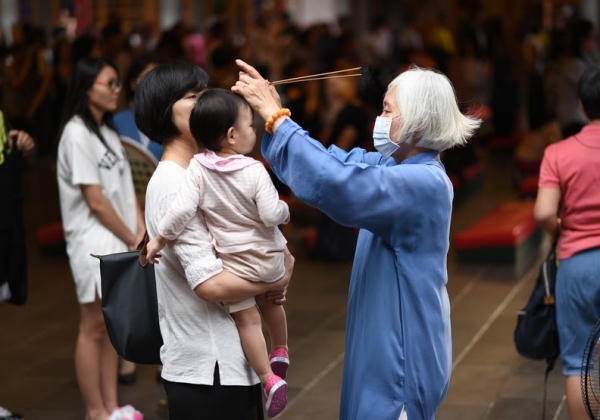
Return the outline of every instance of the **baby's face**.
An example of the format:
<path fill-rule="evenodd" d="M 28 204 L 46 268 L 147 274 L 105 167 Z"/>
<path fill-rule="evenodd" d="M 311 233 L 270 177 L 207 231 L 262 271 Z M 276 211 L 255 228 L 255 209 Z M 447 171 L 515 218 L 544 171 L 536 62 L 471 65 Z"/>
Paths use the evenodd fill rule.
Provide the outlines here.
<path fill-rule="evenodd" d="M 256 131 L 253 124 L 254 121 L 252 112 L 249 107 L 242 107 L 238 115 L 238 119 L 234 128 L 235 130 L 235 144 L 234 149 L 237 153 L 245 155 L 251 153 L 254 148 L 256 141 Z"/>

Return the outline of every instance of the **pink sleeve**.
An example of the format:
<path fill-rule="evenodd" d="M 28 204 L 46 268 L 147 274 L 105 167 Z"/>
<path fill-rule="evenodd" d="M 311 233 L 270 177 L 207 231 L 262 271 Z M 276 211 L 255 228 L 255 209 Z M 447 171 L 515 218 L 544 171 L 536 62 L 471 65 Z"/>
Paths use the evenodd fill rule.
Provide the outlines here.
<path fill-rule="evenodd" d="M 169 209 L 160 222 L 156 230 L 160 236 L 168 240 L 175 240 L 179 235 L 198 212 L 199 203 L 201 195 L 202 174 L 200 164 L 194 159 L 192 159 L 186 171 L 186 177 L 184 183 L 181 185 L 177 195 L 171 204 Z"/>
<path fill-rule="evenodd" d="M 560 188 L 560 183 L 557 165 L 557 148 L 552 146 L 548 146 L 545 150 L 543 159 L 541 164 L 539 180 L 538 185 L 539 188 Z"/>
<path fill-rule="evenodd" d="M 260 164 L 252 166 L 256 172 L 257 176 L 255 199 L 256 204 L 259 215 L 265 226 L 272 227 L 277 226 L 289 220 L 290 215 L 288 204 L 279 199 L 279 195 L 264 165 Z"/>

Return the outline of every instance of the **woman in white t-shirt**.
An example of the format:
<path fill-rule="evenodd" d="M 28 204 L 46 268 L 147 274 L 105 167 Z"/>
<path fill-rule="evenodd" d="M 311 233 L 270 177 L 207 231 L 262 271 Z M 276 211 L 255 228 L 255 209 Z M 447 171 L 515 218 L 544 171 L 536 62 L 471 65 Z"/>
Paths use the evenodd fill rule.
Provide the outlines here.
<path fill-rule="evenodd" d="M 249 282 L 223 269 L 222 261 L 216 257 L 202 213 L 198 213 L 178 237 L 162 250 L 160 264 L 155 265 L 160 327 L 164 342 L 161 351 L 163 385 L 167 395 L 170 420 L 208 419 L 215 420 L 255 420 L 263 418 L 262 399 L 260 381 L 246 359 L 237 328 L 227 309 L 220 302 L 236 302 L 255 296 L 259 299 L 267 298 L 266 292 L 284 289 L 288 284 L 293 266 L 293 258 L 287 251 L 285 261 L 286 275 L 275 283 Z M 162 158 L 148 185 L 146 193 L 145 216 L 150 237 L 156 237 L 158 224 L 169 208 L 185 178 L 188 165 L 198 151 L 198 146 L 190 131 L 189 118 L 199 93 L 206 88 L 209 82 L 207 74 L 201 68 L 185 62 L 168 62 L 157 67 L 146 74 L 139 83 L 134 99 L 136 125 L 145 135 L 164 146 Z M 271 294 L 270 298 L 281 303 L 285 300 L 281 292 Z"/>
<path fill-rule="evenodd" d="M 86 420 L 143 419 L 142 415 L 128 406 L 124 411 L 117 405 L 117 355 L 110 342 L 105 326 L 101 308 L 101 290 L 99 262 L 89 254 L 106 254 L 133 250 L 141 240 L 145 230 L 143 215 L 136 199 L 129 163 L 119 137 L 111 123 L 112 112 L 116 110 L 118 96 L 121 86 L 116 67 L 105 60 L 98 58 L 84 58 L 76 63 L 67 94 L 58 149 L 57 168 L 61 212 L 69 260 L 81 313 L 75 356 L 76 373 L 86 410 Z M 126 412 L 133 412 L 128 418 Z"/>

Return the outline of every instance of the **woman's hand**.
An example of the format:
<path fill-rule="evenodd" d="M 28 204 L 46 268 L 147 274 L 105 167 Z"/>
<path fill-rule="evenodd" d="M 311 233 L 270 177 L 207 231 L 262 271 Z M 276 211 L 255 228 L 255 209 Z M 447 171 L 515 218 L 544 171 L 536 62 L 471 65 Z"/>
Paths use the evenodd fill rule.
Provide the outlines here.
<path fill-rule="evenodd" d="M 243 61 L 238 59 L 236 63 L 241 69 L 239 75 L 239 79 L 231 89 L 235 93 L 244 97 L 257 114 L 259 114 L 265 121 L 281 108 L 281 100 L 274 86 L 272 85 L 260 75 L 256 69 Z"/>
<path fill-rule="evenodd" d="M 9 130 L 8 135 L 9 147 L 16 147 L 25 157 L 30 155 L 34 151 L 35 147 L 35 143 L 33 139 L 27 132 L 19 130 Z"/>
<path fill-rule="evenodd" d="M 266 299 L 273 302 L 273 303 L 278 305 L 282 305 L 286 302 L 286 298 L 287 288 L 283 289 L 273 290 L 266 293 Z"/>
<path fill-rule="evenodd" d="M 295 262 L 295 259 L 289 251 L 290 250 L 286 247 L 284 251 L 284 259 L 285 273 L 283 277 L 277 281 L 273 283 L 271 283 L 272 289 L 266 293 L 266 298 L 276 304 L 282 305 L 286 300 L 287 288 L 291 279 Z"/>

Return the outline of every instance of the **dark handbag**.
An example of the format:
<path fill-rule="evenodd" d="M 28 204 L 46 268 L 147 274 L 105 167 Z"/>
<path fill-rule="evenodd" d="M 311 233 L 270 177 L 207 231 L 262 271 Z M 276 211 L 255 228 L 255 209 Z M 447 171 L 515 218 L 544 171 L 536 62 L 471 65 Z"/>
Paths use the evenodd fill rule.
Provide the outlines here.
<path fill-rule="evenodd" d="M 538 360 L 556 360 L 560 353 L 557 328 L 556 324 L 555 289 L 557 268 L 556 261 L 556 245 L 553 244 L 546 258 L 541 264 L 538 276 L 533 290 L 525 307 L 519 311 L 516 328 L 514 332 L 514 340 L 518 353 L 527 358 Z"/>
<path fill-rule="evenodd" d="M 542 263 L 532 292 L 525 307 L 518 312 L 517 323 L 514 333 L 514 340 L 518 354 L 536 360 L 546 360 L 546 364 L 543 395 L 542 419 L 545 419 L 546 391 L 546 384 L 550 372 L 554 368 L 555 362 L 560 354 L 559 338 L 556 320 L 555 291 L 557 268 L 556 243 L 554 241 L 546 258 Z"/>
<path fill-rule="evenodd" d="M 156 283 L 153 265 L 147 263 L 145 259 L 148 237 L 147 233 L 136 251 L 125 252 L 105 255 L 92 255 L 100 259 L 102 306 L 103 315 L 110 340 L 119 355 L 126 360 L 139 364 L 161 364 L 160 351 L 163 341 L 160 331 L 159 324 Z"/>

